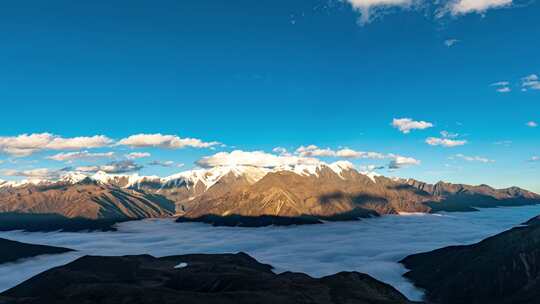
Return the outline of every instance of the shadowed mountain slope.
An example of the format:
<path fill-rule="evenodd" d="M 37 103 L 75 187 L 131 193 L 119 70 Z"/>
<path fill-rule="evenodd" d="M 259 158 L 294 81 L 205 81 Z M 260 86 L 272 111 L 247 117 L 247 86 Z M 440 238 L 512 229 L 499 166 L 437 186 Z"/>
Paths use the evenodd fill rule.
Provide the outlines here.
<path fill-rule="evenodd" d="M 410 303 L 406 298 L 391 286 L 380 282 L 365 274 L 354 272 L 343 272 L 318 279 L 312 278 L 305 274 L 288 272 L 277 275 L 272 272 L 272 267 L 261 263 L 243 253 L 237 254 L 205 255 L 190 255 L 156 258 L 146 255 L 139 256 L 107 257 L 86 256 L 64 266 L 52 269 L 38 275 L 0 295 L 0 303 L 21 304 L 107 303 L 187 303 L 216 303 L 224 304 L 259 303 L 263 304 L 288 303 L 329 304 L 333 303 L 382 304 L 401 304 Z"/>

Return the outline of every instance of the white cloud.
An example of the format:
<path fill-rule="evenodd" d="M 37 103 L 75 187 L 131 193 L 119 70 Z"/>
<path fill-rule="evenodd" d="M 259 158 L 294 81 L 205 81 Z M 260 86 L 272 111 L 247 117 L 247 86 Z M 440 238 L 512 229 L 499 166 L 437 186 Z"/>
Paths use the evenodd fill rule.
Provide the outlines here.
<path fill-rule="evenodd" d="M 241 165 L 267 168 L 271 168 L 283 166 L 302 165 L 309 165 L 322 163 L 317 159 L 308 157 L 286 156 L 279 156 L 261 151 L 255 151 L 249 152 L 240 150 L 236 150 L 231 152 L 220 152 L 211 156 L 204 157 L 196 162 L 199 166 L 207 168 L 209 167 L 226 166 L 237 166 Z"/>
<path fill-rule="evenodd" d="M 536 162 L 540 161 L 540 156 L 532 156 L 529 161 L 532 162 Z"/>
<path fill-rule="evenodd" d="M 40 133 L 38 134 L 24 134 L 16 136 L 0 137 L 0 152 L 6 153 L 18 157 L 28 156 L 36 152 L 44 150 L 73 150 L 103 147 L 112 143 L 112 140 L 107 137 L 102 135 L 98 135 L 90 137 L 81 137 L 65 138 L 48 133 Z"/>
<path fill-rule="evenodd" d="M 512 5 L 512 0 L 458 0 L 449 3 L 447 9 L 453 16 L 462 15 L 470 13 L 476 13 L 483 14 L 488 10 L 498 8 L 507 7 Z"/>
<path fill-rule="evenodd" d="M 358 151 L 347 148 L 346 148 L 339 150 L 336 152 L 336 156 L 344 158 L 348 158 L 377 159 L 382 159 L 387 158 L 387 156 L 383 154 L 376 152 L 372 152 Z"/>
<path fill-rule="evenodd" d="M 358 22 L 362 25 L 368 23 L 372 20 L 373 16 L 381 9 L 387 9 L 393 7 L 407 7 L 412 5 L 412 0 L 346 0 L 356 11 L 360 12 L 361 15 Z"/>
<path fill-rule="evenodd" d="M 46 168 L 37 168 L 39 169 L 23 170 L 22 171 L 18 170 L 8 169 L 0 171 L 2 175 L 6 176 L 19 177 L 25 177 L 29 179 L 43 179 L 58 178 L 65 171 L 61 170 L 54 170 Z"/>
<path fill-rule="evenodd" d="M 381 170 L 385 168 L 385 166 L 374 165 L 372 164 L 370 165 L 363 165 L 359 166 L 359 170 L 365 172 L 372 172 L 376 170 Z"/>
<path fill-rule="evenodd" d="M 107 173 L 116 174 L 133 172 L 138 171 L 143 168 L 141 165 L 137 164 L 132 161 L 128 160 L 124 161 L 111 162 L 105 165 L 95 166 L 82 166 L 75 168 L 76 171 L 93 173 L 94 172 L 102 171 Z"/>
<path fill-rule="evenodd" d="M 142 158 L 146 158 L 151 156 L 151 154 L 146 152 L 133 152 L 131 153 L 123 155 L 128 159 L 133 160 Z"/>
<path fill-rule="evenodd" d="M 322 149 L 315 145 L 310 145 L 308 146 L 302 146 L 298 148 L 295 152 L 298 156 L 303 157 L 332 157 L 366 159 L 384 159 L 389 157 L 384 154 L 376 152 L 357 151 L 349 148 L 345 148 L 338 150 L 334 150 L 327 148 Z"/>
<path fill-rule="evenodd" d="M 171 167 L 177 167 L 179 168 L 184 166 L 184 164 L 182 163 L 177 164 L 176 162 L 172 161 L 164 161 L 156 160 L 148 163 L 148 165 L 152 166 Z"/>
<path fill-rule="evenodd" d="M 80 151 L 76 152 L 61 153 L 51 156 L 47 157 L 47 159 L 51 159 L 51 160 L 71 162 L 76 160 L 80 160 L 85 159 L 85 160 L 92 159 L 106 158 L 110 158 L 114 157 L 114 152 L 98 153 L 91 153 L 87 151 Z"/>
<path fill-rule="evenodd" d="M 501 81 L 493 83 L 492 82 L 491 86 L 508 86 L 510 83 L 507 81 Z"/>
<path fill-rule="evenodd" d="M 290 155 L 290 154 L 286 148 L 282 147 L 277 147 L 272 150 L 273 152 L 278 154 L 281 155 L 285 156 Z"/>
<path fill-rule="evenodd" d="M 403 133 L 406 134 L 410 133 L 411 130 L 415 130 L 416 129 L 421 130 L 433 127 L 433 124 L 429 122 L 423 121 L 415 121 L 409 118 L 400 118 L 398 119 L 394 118 L 392 124 L 392 126 L 398 129 Z"/>
<path fill-rule="evenodd" d="M 163 135 L 158 133 L 156 134 L 139 134 L 130 136 L 119 141 L 117 145 L 123 145 L 133 147 L 155 147 L 171 149 L 179 149 L 188 147 L 199 148 L 209 148 L 216 145 L 221 144 L 217 142 L 203 142 L 202 140 L 193 138 L 181 138 L 177 136 L 173 135 Z"/>
<path fill-rule="evenodd" d="M 539 124 L 534 121 L 530 121 L 526 123 L 527 126 L 533 128 L 537 127 L 538 125 Z"/>
<path fill-rule="evenodd" d="M 441 136 L 445 138 L 456 138 L 460 135 L 457 133 L 455 133 L 449 132 L 445 130 L 444 130 L 440 132 Z"/>
<path fill-rule="evenodd" d="M 458 43 L 459 42 L 461 41 L 457 39 L 448 39 L 444 41 L 444 43 L 447 47 L 451 47 Z"/>
<path fill-rule="evenodd" d="M 394 155 L 394 159 L 388 164 L 388 168 L 391 169 L 399 169 L 405 167 L 416 165 L 420 165 L 421 163 L 422 162 L 411 157 L 406 157 L 398 155 Z"/>
<path fill-rule="evenodd" d="M 532 90 L 540 90 L 540 81 L 539 77 L 535 74 L 532 74 L 522 78 L 522 89 L 523 91 Z"/>
<path fill-rule="evenodd" d="M 458 158 L 465 160 L 469 162 L 476 162 L 487 163 L 491 163 L 495 162 L 494 160 L 479 156 L 468 156 L 461 154 L 456 154 L 455 157 Z"/>
<path fill-rule="evenodd" d="M 311 145 L 307 146 L 302 146 L 297 149 L 296 152 L 300 157 L 332 157 L 336 155 L 336 152 L 328 148 L 322 149 L 318 147 L 315 145 Z"/>
<path fill-rule="evenodd" d="M 490 86 L 496 87 L 496 91 L 500 93 L 507 93 L 511 91 L 510 86 L 509 88 L 510 83 L 507 81 L 501 81 L 493 83 Z"/>
<path fill-rule="evenodd" d="M 453 147 L 465 145 L 468 142 L 465 140 L 456 140 L 445 138 L 440 138 L 430 137 L 426 139 L 426 143 L 430 145 L 435 146 Z"/>

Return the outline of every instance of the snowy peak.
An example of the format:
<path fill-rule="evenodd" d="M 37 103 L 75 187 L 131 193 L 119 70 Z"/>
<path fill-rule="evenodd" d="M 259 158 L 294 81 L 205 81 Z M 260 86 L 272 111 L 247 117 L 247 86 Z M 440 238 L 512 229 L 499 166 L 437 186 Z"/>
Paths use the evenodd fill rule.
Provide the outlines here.
<path fill-rule="evenodd" d="M 326 169 L 328 169 L 335 173 L 342 178 L 345 178 L 344 173 L 351 170 L 355 170 L 354 166 L 351 162 L 345 161 L 340 161 L 329 164 L 322 163 L 311 165 L 301 165 L 285 166 L 274 168 L 273 172 L 285 171 L 289 171 L 302 176 L 314 176 L 319 177 L 321 172 Z"/>
<path fill-rule="evenodd" d="M 77 172 L 69 172 L 61 177 L 59 181 L 71 184 L 75 184 L 80 182 L 86 179 L 87 177 L 87 175 Z"/>
<path fill-rule="evenodd" d="M 220 166 L 215 168 L 191 170 L 179 173 L 168 177 L 164 179 L 164 184 L 167 186 L 180 186 L 184 185 L 188 188 L 201 184 L 207 189 L 211 187 L 224 177 L 232 174 L 235 177 L 244 177 L 251 184 L 256 182 L 267 174 L 269 170 L 261 168 L 248 166 Z"/>
<path fill-rule="evenodd" d="M 91 179 L 103 184 L 107 184 L 117 186 L 123 188 L 128 188 L 136 185 L 142 182 L 151 180 L 160 182 L 163 180 L 159 177 L 155 176 L 139 176 L 138 174 L 128 175 L 122 175 L 110 174 L 100 171 L 89 177 L 92 178 Z"/>

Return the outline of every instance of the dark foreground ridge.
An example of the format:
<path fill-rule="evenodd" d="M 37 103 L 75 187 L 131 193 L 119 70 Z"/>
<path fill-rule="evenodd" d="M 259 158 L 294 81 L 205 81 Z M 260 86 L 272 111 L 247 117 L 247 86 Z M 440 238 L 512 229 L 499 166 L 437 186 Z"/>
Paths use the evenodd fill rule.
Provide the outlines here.
<path fill-rule="evenodd" d="M 318 279 L 312 278 L 305 274 L 289 272 L 277 275 L 272 272 L 272 267 L 258 262 L 245 253 L 236 254 L 204 255 L 188 255 L 158 258 L 147 255 L 116 257 L 86 256 L 64 266 L 52 269 L 40 274 L 0 295 L 0 304 L 44 304 L 99 303 L 103 304 L 130 303 L 146 304 L 165 303 L 201 304 L 208 303 L 230 304 L 255 303 L 267 304 L 306 303 L 326 303 L 391 304 L 410 303 L 406 298 L 391 286 L 380 282 L 365 274 L 354 272 L 343 272 Z"/>
<path fill-rule="evenodd" d="M 41 245 L 36 245 L 23 243 L 0 238 L 0 264 L 11 262 L 21 259 L 33 257 L 40 255 L 51 254 L 58 254 L 67 252 L 72 251 L 71 249 Z"/>
<path fill-rule="evenodd" d="M 358 208 L 349 212 L 338 214 L 331 216 L 321 216 L 303 215 L 294 217 L 267 215 L 253 216 L 245 216 L 236 214 L 223 216 L 210 214 L 194 218 L 184 217 L 179 217 L 175 222 L 183 223 L 196 222 L 210 224 L 214 226 L 239 227 L 255 227 L 278 226 L 303 225 L 321 224 L 325 221 L 356 221 L 362 218 L 374 217 L 379 216 L 376 212 L 370 210 L 366 210 Z"/>
<path fill-rule="evenodd" d="M 484 240 L 474 245 L 462 246 L 453 246 L 435 250 L 430 252 L 412 255 L 401 261 L 410 271 L 404 275 L 410 279 L 419 287 L 426 290 L 426 296 L 430 303 L 444 304 L 448 303 L 493 304 L 521 304 L 540 303 L 540 220 L 536 217 L 527 222 L 525 226 L 517 227 Z"/>
<path fill-rule="evenodd" d="M 62 231 L 66 232 L 89 231 L 114 231 L 117 229 L 114 226 L 118 223 L 128 221 L 128 219 L 100 219 L 74 218 L 70 218 L 57 214 L 41 214 L 19 213 L 13 213 L 0 213 L 0 231 L 21 230 L 32 232 L 37 232 Z"/>

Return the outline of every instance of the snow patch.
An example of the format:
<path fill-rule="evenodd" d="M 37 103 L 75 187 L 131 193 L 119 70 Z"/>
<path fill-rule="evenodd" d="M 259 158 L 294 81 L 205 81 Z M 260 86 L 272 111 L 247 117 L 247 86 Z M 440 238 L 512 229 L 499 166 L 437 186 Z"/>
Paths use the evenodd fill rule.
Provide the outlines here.
<path fill-rule="evenodd" d="M 176 269 L 180 269 L 188 267 L 188 264 L 183 262 L 180 263 L 174 267 Z"/>
<path fill-rule="evenodd" d="M 381 176 L 382 175 L 378 173 L 373 171 L 360 171 L 359 173 L 368 177 L 369 179 L 375 183 L 377 182 L 375 178 L 379 176 Z"/>

